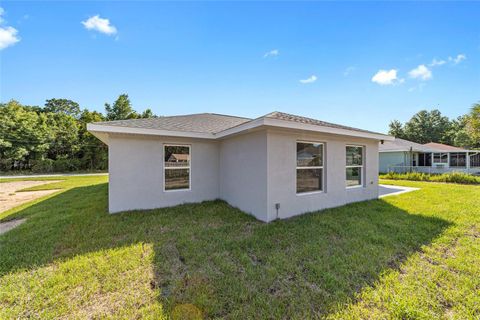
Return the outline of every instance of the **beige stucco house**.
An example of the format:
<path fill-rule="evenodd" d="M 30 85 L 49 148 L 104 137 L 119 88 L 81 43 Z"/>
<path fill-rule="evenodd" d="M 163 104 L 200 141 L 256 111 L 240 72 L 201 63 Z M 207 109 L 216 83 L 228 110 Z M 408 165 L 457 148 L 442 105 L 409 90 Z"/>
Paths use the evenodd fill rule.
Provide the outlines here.
<path fill-rule="evenodd" d="M 221 199 L 265 222 L 280 218 L 287 218 L 304 213 L 378 197 L 378 142 L 394 139 L 387 135 L 278 112 L 274 112 L 256 119 L 252 119 L 216 114 L 200 114 L 94 123 L 88 125 L 88 130 L 109 146 L 109 209 L 111 213 L 129 210 L 157 208 L 207 200 Z"/>

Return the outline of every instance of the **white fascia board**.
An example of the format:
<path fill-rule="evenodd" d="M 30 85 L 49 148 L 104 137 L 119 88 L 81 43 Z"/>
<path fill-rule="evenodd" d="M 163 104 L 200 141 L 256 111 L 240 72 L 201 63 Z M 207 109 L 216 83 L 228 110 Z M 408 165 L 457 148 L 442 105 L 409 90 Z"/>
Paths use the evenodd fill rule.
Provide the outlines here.
<path fill-rule="evenodd" d="M 181 131 L 176 131 L 162 130 L 147 128 L 138 128 L 126 127 L 103 125 L 99 125 L 92 123 L 87 125 L 87 130 L 93 134 L 94 132 L 109 133 L 133 134 L 148 135 L 159 136 L 182 137 L 194 138 L 207 139 L 215 139 L 214 135 L 210 133 L 187 132 Z"/>

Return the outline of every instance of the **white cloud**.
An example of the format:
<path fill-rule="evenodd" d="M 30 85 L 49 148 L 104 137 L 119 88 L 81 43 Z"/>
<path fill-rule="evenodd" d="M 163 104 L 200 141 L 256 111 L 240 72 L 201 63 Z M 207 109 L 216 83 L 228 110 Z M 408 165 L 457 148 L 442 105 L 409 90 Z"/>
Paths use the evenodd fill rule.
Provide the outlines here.
<path fill-rule="evenodd" d="M 100 16 L 99 15 L 95 15 L 86 20 L 81 22 L 84 26 L 85 28 L 89 30 L 93 30 L 109 35 L 113 35 L 117 33 L 117 30 L 115 26 L 111 25 L 109 19 L 100 18 Z"/>
<path fill-rule="evenodd" d="M 440 66 L 445 64 L 447 62 L 444 60 L 437 60 L 435 57 L 429 65 L 431 67 Z"/>
<path fill-rule="evenodd" d="M 298 81 L 301 83 L 304 84 L 312 83 L 316 81 L 317 80 L 317 76 L 313 75 L 306 79 L 302 79 Z"/>
<path fill-rule="evenodd" d="M 348 67 L 347 67 L 343 73 L 344 76 L 349 76 L 352 72 L 356 70 L 356 67 L 350 66 Z"/>
<path fill-rule="evenodd" d="M 274 57 L 279 55 L 279 51 L 278 49 L 274 49 L 270 51 L 265 53 L 263 57 L 265 58 L 270 57 Z"/>
<path fill-rule="evenodd" d="M 2 50 L 10 46 L 11 46 L 20 41 L 20 39 L 18 36 L 18 30 L 10 26 L 0 26 L 0 50 Z M 5 22 L 3 18 L 2 17 L 4 13 L 4 9 L 0 7 L 0 24 L 2 24 Z"/>
<path fill-rule="evenodd" d="M 417 68 L 413 69 L 409 72 L 409 76 L 412 78 L 417 78 L 423 80 L 427 80 L 432 78 L 432 73 L 430 69 L 424 65 L 422 64 L 421 66 L 420 64 Z"/>
<path fill-rule="evenodd" d="M 449 57 L 448 60 L 452 62 L 453 62 L 454 65 L 458 64 L 467 58 L 465 54 L 458 54 L 457 56 L 452 58 L 453 57 Z"/>
<path fill-rule="evenodd" d="M 380 85 L 392 85 L 397 83 L 401 83 L 405 80 L 399 79 L 397 75 L 398 70 L 394 69 L 390 69 L 392 70 L 380 70 L 372 77 L 371 81 Z"/>
<path fill-rule="evenodd" d="M 18 32 L 15 28 L 8 26 L 6 27 L 0 27 L 0 50 L 2 50 L 10 46 L 11 46 L 20 41 L 20 38 L 17 36 Z"/>

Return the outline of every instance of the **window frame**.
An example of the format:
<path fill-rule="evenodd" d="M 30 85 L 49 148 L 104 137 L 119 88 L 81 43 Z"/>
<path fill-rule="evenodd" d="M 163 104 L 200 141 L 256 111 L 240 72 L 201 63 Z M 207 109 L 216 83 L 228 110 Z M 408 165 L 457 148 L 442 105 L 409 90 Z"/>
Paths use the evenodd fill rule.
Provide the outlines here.
<path fill-rule="evenodd" d="M 192 160 L 192 154 L 191 149 L 192 149 L 190 144 L 180 144 L 170 143 L 166 143 L 164 144 L 163 145 L 162 159 L 163 173 L 163 192 L 174 192 L 191 191 L 192 189 L 192 178 L 191 180 L 192 172 L 191 166 Z M 188 147 L 189 160 L 188 165 L 189 166 L 181 167 L 168 167 L 168 169 L 165 165 L 165 148 L 167 147 Z M 189 175 L 189 186 L 188 188 L 178 189 L 173 189 L 167 190 L 166 187 L 166 170 L 178 170 L 181 169 L 188 169 Z"/>
<path fill-rule="evenodd" d="M 432 156 L 432 165 L 434 164 L 449 165 L 449 153 L 447 152 L 434 152 Z M 438 155 L 436 154 L 440 155 L 440 161 L 442 161 L 442 156 L 445 155 L 447 156 L 446 161 L 447 162 L 436 162 L 435 159 L 435 155 Z"/>
<path fill-rule="evenodd" d="M 326 146 L 325 142 L 315 141 L 297 140 L 295 143 L 295 191 L 297 196 L 309 195 L 314 194 L 325 193 L 325 169 L 324 171 L 325 165 L 325 146 Z M 322 146 L 322 165 L 318 166 L 298 167 L 297 151 L 297 147 L 298 143 L 317 144 Z M 321 180 L 321 184 L 322 188 L 320 190 L 301 192 L 297 192 L 297 169 L 303 170 L 301 169 L 321 169 L 322 175 Z"/>
<path fill-rule="evenodd" d="M 348 168 L 360 168 L 360 183 L 359 185 L 349 186 L 347 184 L 347 177 L 345 176 L 345 185 L 346 189 L 350 189 L 361 188 L 365 187 L 364 180 L 365 172 L 364 174 L 365 160 L 365 146 L 361 145 L 351 144 L 346 144 L 345 147 L 345 174 L 346 174 Z M 347 165 L 347 149 L 348 147 L 352 147 L 361 148 L 362 160 L 362 165 Z"/>

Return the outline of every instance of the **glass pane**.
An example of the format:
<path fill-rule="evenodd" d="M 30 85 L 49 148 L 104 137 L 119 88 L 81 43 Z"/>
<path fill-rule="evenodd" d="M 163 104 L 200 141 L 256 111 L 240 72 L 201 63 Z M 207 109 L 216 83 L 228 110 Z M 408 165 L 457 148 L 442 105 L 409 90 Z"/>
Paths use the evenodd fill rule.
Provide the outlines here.
<path fill-rule="evenodd" d="M 165 162 L 165 167 L 188 167 L 190 163 L 189 147 L 185 146 L 165 146 L 164 150 Z"/>
<path fill-rule="evenodd" d="M 297 142 L 297 167 L 316 166 L 323 166 L 323 145 L 315 143 L 305 143 Z"/>
<path fill-rule="evenodd" d="M 166 169 L 165 172 L 165 190 L 169 190 L 188 189 L 189 187 L 189 169 Z"/>
<path fill-rule="evenodd" d="M 434 153 L 433 160 L 434 163 L 440 163 L 440 155 L 442 154 L 438 153 Z"/>
<path fill-rule="evenodd" d="M 444 163 L 448 163 L 448 154 L 446 153 L 442 153 L 441 158 L 441 162 Z"/>
<path fill-rule="evenodd" d="M 466 165 L 466 153 L 451 153 L 450 156 L 450 166 L 455 167 L 465 167 Z"/>
<path fill-rule="evenodd" d="M 346 168 L 346 183 L 347 187 L 361 185 L 361 180 L 362 168 L 360 167 L 355 167 L 351 168 Z"/>
<path fill-rule="evenodd" d="M 357 146 L 347 146 L 346 149 L 346 164 L 347 166 L 356 165 L 362 165 L 363 159 L 363 147 Z"/>
<path fill-rule="evenodd" d="M 320 191 L 322 190 L 322 173 L 323 173 L 322 169 L 297 169 L 297 193 Z"/>

